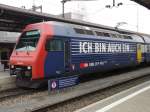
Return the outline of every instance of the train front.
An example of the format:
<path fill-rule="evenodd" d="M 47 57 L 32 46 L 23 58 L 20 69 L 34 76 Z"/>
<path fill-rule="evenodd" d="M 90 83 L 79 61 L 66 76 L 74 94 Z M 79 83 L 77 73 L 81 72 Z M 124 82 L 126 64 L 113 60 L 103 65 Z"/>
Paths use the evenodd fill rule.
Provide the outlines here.
<path fill-rule="evenodd" d="M 44 59 L 46 55 L 45 48 L 46 37 L 50 36 L 51 35 L 51 31 L 49 27 L 49 25 L 42 23 L 36 23 L 38 24 L 34 24 L 28 25 L 22 33 L 16 45 L 10 58 L 10 75 L 16 75 L 16 82 L 17 86 L 24 87 L 36 88 L 44 81 L 42 81 L 44 78 Z"/>

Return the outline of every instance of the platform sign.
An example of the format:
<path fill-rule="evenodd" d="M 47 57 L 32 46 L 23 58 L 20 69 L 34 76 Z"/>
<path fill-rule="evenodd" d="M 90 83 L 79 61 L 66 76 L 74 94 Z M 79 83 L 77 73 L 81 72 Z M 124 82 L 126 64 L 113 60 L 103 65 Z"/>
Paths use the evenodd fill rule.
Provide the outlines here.
<path fill-rule="evenodd" d="M 53 79 L 48 80 L 48 90 L 50 93 L 50 91 L 64 88 L 70 87 L 78 84 L 79 82 L 79 77 L 77 75 L 73 76 L 65 77 Z"/>

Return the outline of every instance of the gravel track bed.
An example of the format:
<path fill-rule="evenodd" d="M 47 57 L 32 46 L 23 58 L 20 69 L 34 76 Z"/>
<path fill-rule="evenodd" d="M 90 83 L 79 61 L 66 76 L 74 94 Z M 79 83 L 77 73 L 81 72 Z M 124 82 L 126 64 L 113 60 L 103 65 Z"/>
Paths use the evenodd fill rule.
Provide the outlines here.
<path fill-rule="evenodd" d="M 81 97 L 70 100 L 63 103 L 58 104 L 53 106 L 46 109 L 46 111 L 51 112 L 71 112 L 75 110 L 83 107 L 90 104 L 98 101 L 115 94 L 124 90 L 132 87 L 143 82 L 150 80 L 150 76 L 144 76 L 146 77 L 138 78 L 138 79 L 126 82 L 126 83 L 111 87 L 106 89 L 100 90 L 91 94 L 86 95 Z M 48 93 L 47 90 L 39 91 L 37 89 L 37 92 L 27 94 L 16 96 L 15 97 L 15 98 L 12 97 L 8 99 L 1 101 L 0 102 L 0 106 L 11 106 L 18 103 L 22 104 L 22 102 L 27 102 L 31 100 L 29 99 L 34 99 L 41 96 L 45 96 L 49 94 Z M 59 91 L 55 91 L 50 94 L 59 94 L 59 92 L 61 92 L 72 91 L 70 90 L 76 87 L 73 87 Z"/>
<path fill-rule="evenodd" d="M 1 102 L 8 99 L 17 97 L 17 96 L 26 94 L 30 94 L 37 91 L 33 90 L 29 90 L 18 88 L 14 88 L 16 89 L 11 89 L 3 91 L 0 92 L 0 102 Z"/>
<path fill-rule="evenodd" d="M 1 105 L 4 106 L 10 106 L 14 104 L 19 103 L 25 102 L 30 100 L 30 99 L 42 96 L 48 95 L 47 88 L 46 90 L 38 92 L 38 89 L 37 92 L 24 94 L 13 97 L 7 98 L 0 101 L 0 107 Z M 97 75 L 98 73 L 97 74 L 89 75 L 85 76 L 81 78 L 81 83 L 87 82 L 87 81 L 91 80 L 95 80 L 99 78 L 102 78 L 114 75 L 115 73 L 115 75 L 125 72 L 125 70 L 120 70 L 118 71 L 114 72 L 116 73 L 112 72 L 107 72 L 103 74 L 105 75 Z M 52 94 L 58 94 L 62 92 L 72 91 L 71 90 L 71 89 L 75 89 L 77 87 L 69 87 L 71 88 L 62 89 L 59 91 L 55 91 L 51 93 L 50 92 L 50 96 Z M 20 89 L 18 88 L 19 89 L 9 90 L 6 92 L 9 93 L 17 91 L 17 92 L 22 90 L 25 91 L 27 90 Z M 2 96 L 5 96 L 5 90 L 3 93 L 2 91 L 0 95 Z M 31 91 L 29 90 L 28 90 L 29 92 Z M 131 70 L 133 70 L 132 68 Z"/>
<path fill-rule="evenodd" d="M 21 103 L 25 101 L 28 101 L 33 98 L 43 96 L 48 94 L 47 90 L 45 90 L 43 91 L 38 92 L 40 91 L 37 92 L 24 94 L 23 95 L 15 96 L 14 98 L 12 97 L 8 99 L 6 99 L 0 102 L 0 105 L 3 106 L 10 106 L 16 103 Z"/>
<path fill-rule="evenodd" d="M 48 108 L 43 111 L 45 112 L 72 112 L 76 110 L 84 107 L 88 105 L 96 102 L 113 95 L 122 91 L 130 88 L 142 83 L 146 81 L 149 81 L 150 79 L 150 75 L 147 75 L 147 76 L 135 79 L 119 85 L 114 86 L 101 90 L 98 91 L 91 94 L 90 94 L 77 98 L 61 103 Z"/>

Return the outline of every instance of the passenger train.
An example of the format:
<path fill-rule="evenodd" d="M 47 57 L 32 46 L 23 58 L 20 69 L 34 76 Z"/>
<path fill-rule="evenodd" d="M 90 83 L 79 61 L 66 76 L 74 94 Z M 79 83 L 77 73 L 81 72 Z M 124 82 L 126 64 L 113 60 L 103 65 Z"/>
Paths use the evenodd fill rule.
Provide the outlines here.
<path fill-rule="evenodd" d="M 61 77 L 75 75 L 87 74 L 95 72 L 107 71 L 120 68 L 138 65 L 142 63 L 150 63 L 150 36 L 145 34 L 141 34 L 128 31 L 121 31 L 117 29 L 116 30 L 112 29 L 94 27 L 84 25 L 80 25 L 69 23 L 60 22 L 52 21 L 47 21 L 49 22 L 44 22 L 32 24 L 26 26 L 17 42 L 17 43 L 10 58 L 10 75 L 16 75 L 17 80 L 16 81 L 18 86 L 22 87 L 26 87 L 35 88 L 40 86 L 41 82 L 47 81 L 48 79 Z"/>

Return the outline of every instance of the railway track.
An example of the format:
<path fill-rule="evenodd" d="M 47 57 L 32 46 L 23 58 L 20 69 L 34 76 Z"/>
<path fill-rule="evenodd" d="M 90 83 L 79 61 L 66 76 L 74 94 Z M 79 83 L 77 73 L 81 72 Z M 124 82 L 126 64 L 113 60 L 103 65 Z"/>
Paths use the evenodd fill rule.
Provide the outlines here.
<path fill-rule="evenodd" d="M 1 102 L 8 99 L 18 97 L 22 95 L 27 95 L 32 94 L 37 92 L 37 90 L 30 90 L 32 89 L 28 90 L 30 89 L 27 90 L 19 88 L 14 88 L 16 89 L 11 89 L 3 91 L 0 93 L 0 102 Z"/>
<path fill-rule="evenodd" d="M 71 99 L 61 103 L 58 103 L 58 104 L 47 107 L 45 107 L 40 109 L 29 111 L 32 112 L 77 112 L 75 111 L 84 107 L 99 101 L 114 95 L 128 89 L 133 87 L 150 80 L 150 75 L 146 75 L 148 76 L 145 76 L 131 80 L 114 86 L 110 87 L 94 92 L 81 96 L 80 96 L 76 98 Z"/>
<path fill-rule="evenodd" d="M 116 85 L 122 84 L 131 80 L 134 80 L 145 76 L 149 78 L 145 78 L 145 80 L 149 79 L 150 81 L 150 76 L 149 77 L 150 72 L 150 67 L 146 67 L 146 68 L 139 69 L 134 71 L 126 72 L 128 73 L 123 73 L 119 75 L 107 77 L 102 79 L 98 79 L 93 81 L 86 82 L 71 88 L 68 88 L 63 91 L 64 90 L 55 91 L 48 95 L 48 92 L 43 94 L 44 95 L 33 97 L 28 98 L 30 99 L 22 100 L 20 105 L 17 100 L 16 104 L 12 104 L 11 106 L 0 106 L 0 112 L 21 112 L 27 111 L 28 112 L 35 112 L 48 111 L 50 107 L 51 108 L 54 107 L 59 104 L 60 108 L 62 104 L 63 106 L 66 102 L 78 99 L 78 100 L 85 96 L 88 98 L 87 94 L 88 95 L 93 94 L 98 91 L 101 91 L 102 89 L 109 88 Z"/>

